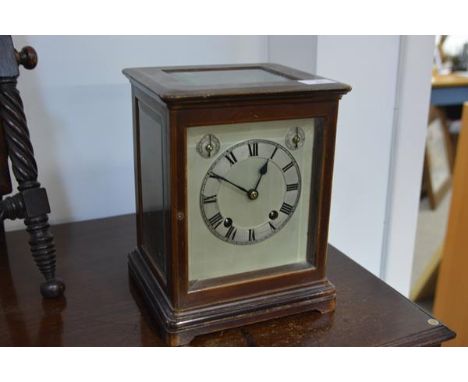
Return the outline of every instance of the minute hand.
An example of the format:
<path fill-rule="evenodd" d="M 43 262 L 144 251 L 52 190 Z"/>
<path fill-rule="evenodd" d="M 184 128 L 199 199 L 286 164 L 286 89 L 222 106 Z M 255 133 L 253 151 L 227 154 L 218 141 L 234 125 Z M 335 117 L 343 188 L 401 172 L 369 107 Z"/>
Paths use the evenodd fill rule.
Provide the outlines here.
<path fill-rule="evenodd" d="M 211 177 L 213 178 L 222 180 L 234 186 L 242 191 L 246 193 L 248 193 L 248 190 L 247 190 L 241 186 L 238 185 L 223 177 L 214 173 L 211 173 L 210 176 Z"/>

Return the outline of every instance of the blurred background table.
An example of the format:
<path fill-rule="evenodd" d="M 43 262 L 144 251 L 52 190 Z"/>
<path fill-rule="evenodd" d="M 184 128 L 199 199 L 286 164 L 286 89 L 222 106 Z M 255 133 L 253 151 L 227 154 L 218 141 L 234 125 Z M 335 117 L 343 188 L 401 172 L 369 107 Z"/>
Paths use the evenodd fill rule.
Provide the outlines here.
<path fill-rule="evenodd" d="M 468 72 L 462 75 L 456 73 L 444 75 L 434 75 L 432 79 L 431 104 L 435 106 L 446 106 L 461 105 L 468 100 Z"/>
<path fill-rule="evenodd" d="M 0 346 L 163 346 L 156 330 L 132 285 L 129 281 L 127 267 L 127 254 L 136 243 L 135 218 L 132 214 L 113 218 L 58 225 L 52 228 L 55 235 L 61 275 L 68 281 L 64 298 L 57 300 L 42 300 L 37 292 L 39 277 L 29 257 L 27 233 L 20 231 L 6 233 L 7 249 L 3 245 L 0 256 Z M 337 307 L 335 313 L 323 315 L 310 312 L 197 337 L 190 345 L 197 346 L 416 346 L 437 345 L 454 337 L 454 333 L 417 306 L 334 248 L 329 246 L 328 275 L 337 288 Z"/>

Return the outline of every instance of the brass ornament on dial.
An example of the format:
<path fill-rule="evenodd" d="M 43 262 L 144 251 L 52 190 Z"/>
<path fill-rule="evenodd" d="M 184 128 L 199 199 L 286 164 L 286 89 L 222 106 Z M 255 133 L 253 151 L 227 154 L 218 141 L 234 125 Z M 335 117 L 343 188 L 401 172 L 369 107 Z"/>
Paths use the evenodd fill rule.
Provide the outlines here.
<path fill-rule="evenodd" d="M 200 208 L 203 219 L 208 229 L 219 239 L 237 245 L 248 245 L 258 243 L 271 237 L 280 231 L 292 217 L 299 201 L 301 190 L 301 176 L 299 167 L 294 158 L 285 147 L 273 141 L 258 139 L 254 139 L 241 142 L 231 147 L 219 155 L 210 167 L 203 180 L 200 192 Z M 228 220 L 229 224 L 222 224 Z"/>
<path fill-rule="evenodd" d="M 203 136 L 197 144 L 196 148 L 198 153 L 204 158 L 212 158 L 218 153 L 220 148 L 220 144 L 219 140 L 215 135 L 211 134 L 205 134 L 207 135 Z"/>
<path fill-rule="evenodd" d="M 288 132 L 286 136 L 285 141 L 287 148 L 291 150 L 296 150 L 302 147 L 304 143 L 305 139 L 305 134 L 301 127 L 292 127 Z"/>

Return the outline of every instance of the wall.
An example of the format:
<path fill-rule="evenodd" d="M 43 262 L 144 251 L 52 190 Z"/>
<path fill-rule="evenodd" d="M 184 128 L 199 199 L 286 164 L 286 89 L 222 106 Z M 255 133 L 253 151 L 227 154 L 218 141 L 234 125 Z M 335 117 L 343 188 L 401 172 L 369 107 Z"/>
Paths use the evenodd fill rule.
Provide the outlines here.
<path fill-rule="evenodd" d="M 77 221 L 134 212 L 134 182 L 130 86 L 127 79 L 120 72 L 125 67 L 171 65 L 240 63 L 267 61 L 267 38 L 262 36 L 134 36 L 130 37 L 86 36 L 20 36 L 13 39 L 17 49 L 29 44 L 37 50 L 40 64 L 32 71 L 21 70 L 19 88 L 22 94 L 36 156 L 39 166 L 39 179 L 48 191 L 52 208 L 51 223 Z M 6 221 L 6 230 L 24 227 L 20 221 Z"/>
<path fill-rule="evenodd" d="M 421 186 L 421 178 L 424 156 L 425 142 L 431 87 L 432 58 L 435 40 L 433 36 L 407 36 L 402 38 L 400 47 L 396 102 L 395 104 L 392 161 L 389 179 L 384 245 L 382 253 L 381 276 L 384 280 L 405 295 L 409 295 L 411 283 L 411 273 L 413 261 L 418 210 Z"/>
<path fill-rule="evenodd" d="M 350 84 L 354 89 L 342 99 L 339 112 L 330 226 L 330 242 L 376 275 L 379 275 L 383 240 L 391 146 L 399 50 L 399 36 L 319 36 L 317 50 L 317 73 Z"/>
<path fill-rule="evenodd" d="M 290 35 L 286 36 L 268 36 L 268 49 L 269 61 L 293 67 L 297 69 L 312 73 L 316 73 L 317 55 L 317 36 L 305 36 Z"/>
<path fill-rule="evenodd" d="M 125 67 L 167 65 L 233 63 L 271 61 L 291 66 L 349 83 L 354 88 L 340 103 L 330 226 L 330 242 L 373 273 L 379 275 L 403 293 L 407 293 L 411 268 L 416 221 L 417 199 L 424 143 L 425 116 L 430 90 L 430 72 L 433 38 L 428 36 L 402 38 L 391 36 L 225 36 L 43 37 L 14 37 L 16 48 L 29 44 L 39 52 L 39 66 L 32 72 L 22 70 L 20 83 L 40 171 L 40 180 L 48 189 L 52 206 L 51 222 L 75 221 L 128 213 L 134 211 L 134 199 L 130 87 L 120 70 Z M 21 222 L 7 222 L 7 229 L 22 228 Z"/>

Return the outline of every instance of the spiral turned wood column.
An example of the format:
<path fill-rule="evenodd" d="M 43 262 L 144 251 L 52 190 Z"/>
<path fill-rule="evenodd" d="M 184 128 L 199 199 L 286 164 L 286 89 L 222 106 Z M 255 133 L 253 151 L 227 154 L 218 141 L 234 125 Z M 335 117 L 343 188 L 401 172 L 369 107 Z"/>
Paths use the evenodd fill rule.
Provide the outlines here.
<path fill-rule="evenodd" d="M 26 229 L 30 236 L 29 242 L 33 258 L 46 281 L 41 286 L 41 292 L 44 298 L 51 298 L 61 296 L 65 288 L 64 282 L 55 278 L 55 246 L 53 236 L 49 231 L 48 214 L 50 210 L 45 189 L 40 188 L 40 184 L 37 180 L 38 176 L 37 165 L 35 159 L 21 97 L 16 87 L 16 78 L 0 79 L 0 122 L 3 128 L 7 146 L 8 155 L 11 161 L 13 173 L 18 183 L 19 193 L 2 201 L 2 218 L 24 218 Z M 33 48 L 26 47 L 20 53 L 16 53 L 17 62 L 28 68 L 32 69 L 38 61 Z"/>

